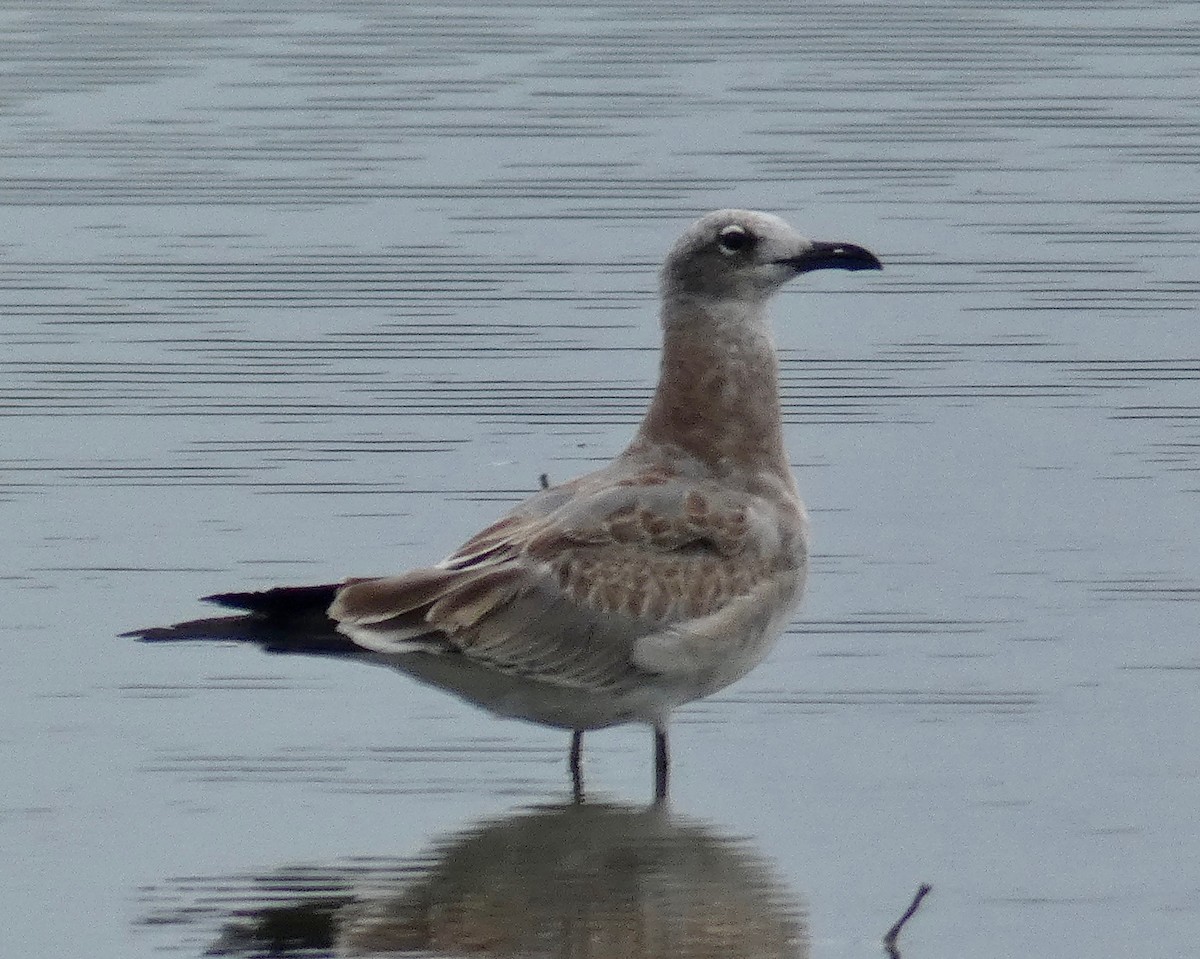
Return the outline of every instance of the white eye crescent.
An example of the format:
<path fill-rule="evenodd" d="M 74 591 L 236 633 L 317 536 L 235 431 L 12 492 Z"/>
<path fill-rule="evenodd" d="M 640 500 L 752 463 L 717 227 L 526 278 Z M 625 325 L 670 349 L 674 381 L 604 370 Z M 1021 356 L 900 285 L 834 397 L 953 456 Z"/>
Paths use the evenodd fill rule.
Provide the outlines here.
<path fill-rule="evenodd" d="M 721 252 L 727 255 L 732 255 L 747 250 L 752 247 L 756 238 L 741 226 L 736 224 L 732 224 L 723 228 L 718 235 L 718 245 Z"/>

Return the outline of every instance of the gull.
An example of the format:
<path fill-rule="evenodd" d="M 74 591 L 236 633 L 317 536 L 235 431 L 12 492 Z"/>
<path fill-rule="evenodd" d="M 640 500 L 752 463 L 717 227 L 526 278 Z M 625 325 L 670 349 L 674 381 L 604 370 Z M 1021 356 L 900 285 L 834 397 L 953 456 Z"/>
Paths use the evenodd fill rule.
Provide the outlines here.
<path fill-rule="evenodd" d="M 811 270 L 880 270 L 879 258 L 859 245 L 808 240 L 776 215 L 724 208 L 691 224 L 668 254 L 660 274 L 663 343 L 659 381 L 631 444 L 605 467 L 535 493 L 437 564 L 393 576 L 347 579 L 342 583 L 217 594 L 204 599 L 242 613 L 131 633 L 145 640 L 245 639 L 272 651 L 344 656 L 390 666 L 497 714 L 571 731 L 569 766 L 576 798 L 581 798 L 583 732 L 626 723 L 645 723 L 655 732 L 655 800 L 665 799 L 669 773 L 668 724 L 674 709 L 729 686 L 761 662 L 782 634 L 802 596 L 808 561 L 808 520 L 784 446 L 778 390 L 778 361 L 766 311 L 767 301 L 788 281 Z"/>

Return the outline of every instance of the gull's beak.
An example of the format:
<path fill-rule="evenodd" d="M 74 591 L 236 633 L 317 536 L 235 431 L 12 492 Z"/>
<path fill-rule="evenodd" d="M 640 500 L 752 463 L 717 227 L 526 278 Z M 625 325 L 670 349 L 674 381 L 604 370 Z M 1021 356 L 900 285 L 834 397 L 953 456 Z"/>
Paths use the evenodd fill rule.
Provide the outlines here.
<path fill-rule="evenodd" d="M 861 246 L 845 243 L 814 241 L 806 251 L 794 257 L 785 258 L 775 262 L 787 264 L 800 273 L 823 269 L 840 269 L 852 271 L 882 269 L 882 263 L 873 253 Z"/>

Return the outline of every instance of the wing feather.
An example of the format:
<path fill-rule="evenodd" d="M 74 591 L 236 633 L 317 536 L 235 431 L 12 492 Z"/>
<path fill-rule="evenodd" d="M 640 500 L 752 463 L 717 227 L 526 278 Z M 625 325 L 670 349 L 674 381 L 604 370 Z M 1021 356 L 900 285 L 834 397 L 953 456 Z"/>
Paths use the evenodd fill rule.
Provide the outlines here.
<path fill-rule="evenodd" d="M 600 504 L 576 496 L 546 516 L 513 514 L 480 533 L 438 567 L 392 578 L 354 583 L 341 590 L 329 611 L 344 633 L 371 649 L 403 648 L 416 635 L 435 633 L 445 644 L 475 660 L 549 683 L 591 689 L 612 688 L 646 671 L 637 665 L 639 641 L 686 628 L 759 591 L 777 588 L 776 573 L 794 574 L 795 554 L 779 548 L 780 536 L 762 521 L 750 523 L 747 502 L 717 503 L 690 485 L 655 483 L 651 502 L 634 487 L 605 488 Z"/>

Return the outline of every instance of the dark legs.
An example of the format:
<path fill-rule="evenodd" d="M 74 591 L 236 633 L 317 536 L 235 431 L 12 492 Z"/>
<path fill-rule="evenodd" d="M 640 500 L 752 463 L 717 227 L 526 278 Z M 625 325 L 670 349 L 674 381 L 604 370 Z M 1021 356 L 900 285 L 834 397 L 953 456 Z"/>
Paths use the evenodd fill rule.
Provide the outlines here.
<path fill-rule="evenodd" d="M 664 803 L 667 797 L 669 780 L 669 748 L 666 728 L 656 727 L 654 731 L 655 737 L 655 779 L 654 802 L 658 804 Z M 569 758 L 569 766 L 572 782 L 573 800 L 578 803 L 583 801 L 584 797 L 582 769 L 582 752 L 583 730 L 573 730 Z"/>
<path fill-rule="evenodd" d="M 656 804 L 664 802 L 667 797 L 669 774 L 669 749 L 666 728 L 655 727 L 655 795 L 654 800 Z"/>
<path fill-rule="evenodd" d="M 572 779 L 573 797 L 575 802 L 583 802 L 583 786 L 581 761 L 583 730 L 573 730 L 572 735 L 569 764 Z"/>

